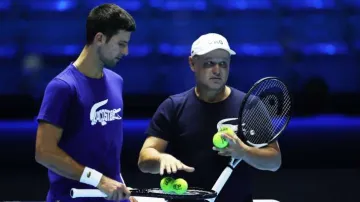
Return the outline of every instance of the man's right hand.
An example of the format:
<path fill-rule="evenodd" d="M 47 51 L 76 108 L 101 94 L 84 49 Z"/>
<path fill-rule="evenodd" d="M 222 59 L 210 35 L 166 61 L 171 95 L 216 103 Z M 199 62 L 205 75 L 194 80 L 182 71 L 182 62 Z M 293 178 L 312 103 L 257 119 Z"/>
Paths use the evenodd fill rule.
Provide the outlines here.
<path fill-rule="evenodd" d="M 124 184 L 121 183 L 117 181 L 111 179 L 103 175 L 97 188 L 108 196 L 105 198 L 108 200 L 117 200 L 129 199 L 131 193 Z"/>
<path fill-rule="evenodd" d="M 168 174 L 175 173 L 179 170 L 182 170 L 188 172 L 193 172 L 195 169 L 184 164 L 180 161 L 171 155 L 169 154 L 160 154 L 159 163 L 160 161 L 160 175 L 163 175 L 164 173 L 165 168 Z"/>

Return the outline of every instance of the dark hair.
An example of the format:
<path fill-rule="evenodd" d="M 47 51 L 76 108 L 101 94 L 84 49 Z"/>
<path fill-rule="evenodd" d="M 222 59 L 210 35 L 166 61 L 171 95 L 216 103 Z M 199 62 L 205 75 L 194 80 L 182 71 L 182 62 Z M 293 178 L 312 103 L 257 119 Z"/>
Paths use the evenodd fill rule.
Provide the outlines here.
<path fill-rule="evenodd" d="M 136 30 L 136 25 L 135 21 L 131 15 L 127 11 L 115 4 L 101 4 L 91 10 L 87 18 L 86 27 L 86 40 L 87 46 L 93 42 L 95 35 L 99 32 L 103 33 L 107 37 L 107 41 L 120 30 L 124 30 L 127 31 L 132 32 Z"/>

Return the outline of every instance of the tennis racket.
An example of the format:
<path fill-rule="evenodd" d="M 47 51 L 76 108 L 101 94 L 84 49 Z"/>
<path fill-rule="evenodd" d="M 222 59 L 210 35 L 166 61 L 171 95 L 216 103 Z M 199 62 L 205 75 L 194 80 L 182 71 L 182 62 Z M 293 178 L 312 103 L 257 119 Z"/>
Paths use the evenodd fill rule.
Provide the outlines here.
<path fill-rule="evenodd" d="M 187 200 L 203 200 L 216 197 L 217 193 L 215 191 L 202 189 L 203 188 L 190 187 L 184 194 L 168 193 L 165 192 L 158 188 L 142 188 L 144 189 L 128 188 L 131 192 L 131 196 L 140 197 L 146 197 L 163 198 L 166 200 L 182 199 Z M 91 197 L 106 197 L 107 195 L 99 190 L 97 189 L 78 189 L 74 188 L 70 190 L 70 195 L 72 198 Z"/>
<path fill-rule="evenodd" d="M 286 85 L 276 77 L 265 77 L 256 82 L 245 96 L 240 106 L 238 118 L 237 135 L 244 143 L 252 147 L 261 148 L 276 140 L 283 132 L 286 128 L 290 120 L 291 109 L 292 107 L 290 94 Z M 221 174 L 212 188 L 212 190 L 219 194 L 232 173 L 234 168 L 242 161 L 239 159 L 231 158 L 230 162 Z M 206 199 L 210 202 L 214 202 L 216 198 Z"/>

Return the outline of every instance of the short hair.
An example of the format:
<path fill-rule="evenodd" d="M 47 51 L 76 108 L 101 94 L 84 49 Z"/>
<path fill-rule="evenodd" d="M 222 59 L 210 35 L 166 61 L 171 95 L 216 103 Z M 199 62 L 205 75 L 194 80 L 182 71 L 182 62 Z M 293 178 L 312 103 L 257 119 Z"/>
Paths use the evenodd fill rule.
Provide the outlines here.
<path fill-rule="evenodd" d="M 99 32 L 103 33 L 107 37 L 107 41 L 120 30 L 132 32 L 136 30 L 136 25 L 135 21 L 131 15 L 127 11 L 115 4 L 101 4 L 101 5 L 94 7 L 90 12 L 87 18 L 86 27 L 86 42 L 88 46 L 93 42 L 95 35 Z"/>

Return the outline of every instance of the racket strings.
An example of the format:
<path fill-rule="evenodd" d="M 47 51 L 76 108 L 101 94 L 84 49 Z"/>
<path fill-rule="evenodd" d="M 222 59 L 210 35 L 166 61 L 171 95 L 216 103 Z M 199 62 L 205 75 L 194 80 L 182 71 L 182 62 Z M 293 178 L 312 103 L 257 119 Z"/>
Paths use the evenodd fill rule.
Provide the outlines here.
<path fill-rule="evenodd" d="M 275 137 L 285 125 L 287 120 L 286 115 L 288 110 L 285 109 L 290 109 L 290 99 L 283 98 L 287 96 L 289 98 L 286 88 L 278 82 L 273 80 L 269 80 L 269 82 L 264 82 L 260 89 L 256 92 L 261 92 L 257 94 L 262 100 L 258 103 L 264 105 L 264 107 L 258 106 L 253 109 L 263 109 L 256 112 L 261 113 L 259 117 L 264 119 L 267 118 L 263 115 L 267 112 L 269 117 L 268 122 L 263 123 L 262 127 L 255 125 L 254 127 L 260 128 L 262 129 L 260 134 L 253 137 L 257 138 L 253 141 L 257 142 L 261 141 L 261 137 L 263 136 L 267 138 L 266 140 L 264 139 L 263 141 L 269 141 Z M 263 93 L 269 94 L 266 96 L 260 95 Z M 280 94 L 282 95 L 279 97 L 275 96 L 275 94 Z M 280 108 L 279 104 L 282 104 L 283 108 Z M 272 100 L 273 103 L 269 102 Z M 266 134 L 268 135 L 263 135 Z"/>
<path fill-rule="evenodd" d="M 269 80 L 269 82 L 264 82 L 260 89 L 258 91 L 258 96 L 261 97 L 261 102 L 258 102 L 265 106 L 265 108 L 260 108 L 260 106 L 254 109 L 264 109 L 257 112 L 265 114 L 267 112 L 269 117 L 268 121 L 272 121 L 264 124 L 266 127 L 259 127 L 265 130 L 262 134 L 266 132 L 271 133 L 267 137 L 272 138 L 276 137 L 274 136 L 279 133 L 286 123 L 287 119 L 287 113 L 291 103 L 289 98 L 290 98 L 289 94 L 287 93 L 287 89 L 280 83 L 275 80 Z M 267 96 L 262 96 L 261 94 L 266 92 Z M 279 104 L 282 104 L 283 108 L 280 108 Z M 278 97 L 274 94 L 282 95 Z M 259 117 L 265 118 L 264 115 Z M 254 136 L 258 138 L 262 136 L 260 136 Z M 273 103 L 270 103 L 272 99 Z M 270 141 L 271 139 L 266 140 Z"/>
<path fill-rule="evenodd" d="M 281 114 L 277 116 L 278 108 L 278 104 L 275 105 L 275 107 L 271 107 L 269 103 L 270 103 L 269 100 L 276 100 L 276 102 L 280 102 L 275 95 L 271 95 L 266 97 L 262 102 L 264 103 L 268 110 L 271 118 L 272 118 L 272 125 L 276 129 L 272 130 L 277 134 L 283 127 L 286 123 L 287 119 L 289 116 L 288 111 L 290 110 L 291 106 L 290 97 L 286 87 L 280 83 L 276 81 L 272 80 L 269 80 L 269 82 L 268 86 L 271 87 L 276 87 L 278 91 L 277 93 L 281 92 L 282 100 L 282 104 L 283 106 L 281 110 L 280 109 Z M 265 88 L 261 90 L 266 90 L 266 86 Z"/>
<path fill-rule="evenodd" d="M 252 95 L 248 99 L 245 104 L 242 117 L 242 125 L 243 133 L 247 140 L 249 142 L 253 144 L 260 144 L 269 142 L 277 137 L 277 136 L 285 126 L 290 116 L 291 101 L 289 93 L 285 85 L 277 80 L 268 80 L 261 83 L 256 88 L 252 90 Z"/>

